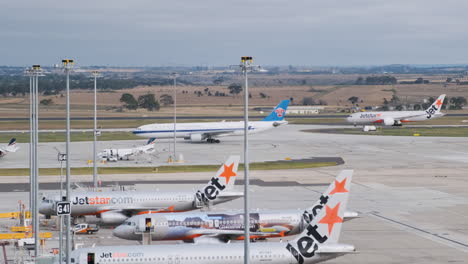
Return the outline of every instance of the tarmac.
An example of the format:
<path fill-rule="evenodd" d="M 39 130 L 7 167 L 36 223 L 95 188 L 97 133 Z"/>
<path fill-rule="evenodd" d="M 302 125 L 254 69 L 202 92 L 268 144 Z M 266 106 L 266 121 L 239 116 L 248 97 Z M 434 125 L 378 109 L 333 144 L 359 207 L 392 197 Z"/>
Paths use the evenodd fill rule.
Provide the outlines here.
<path fill-rule="evenodd" d="M 358 211 L 362 217 L 344 223 L 340 242 L 355 245 L 358 251 L 325 263 L 468 263 L 468 175 L 468 138 L 408 137 L 394 137 L 305 133 L 300 131 L 317 127 L 289 125 L 261 134 L 251 136 L 251 161 L 279 160 L 289 157 L 294 158 L 325 157 L 342 157 L 345 163 L 339 166 L 310 169 L 264 171 L 251 171 L 251 205 L 253 210 L 272 209 L 300 209 L 310 206 L 320 195 L 341 169 L 350 168 L 355 170 L 348 209 Z M 130 180 L 128 175 L 102 175 L 101 179 L 108 185 L 117 182 L 124 184 L 133 184 L 136 189 L 193 190 L 212 177 L 212 173 L 133 174 Z M 183 154 L 187 164 L 220 164 L 229 154 L 242 153 L 242 137 L 223 138 L 222 144 L 214 144 L 179 142 L 176 148 Z M 11 202 L 0 203 L 0 212 L 16 211 L 18 200 L 27 200 L 28 193 L 20 189 L 13 190 L 16 183 L 27 182 L 27 177 L 0 177 L 0 183 L 7 187 L 0 194 L 0 199 Z M 110 229 L 102 229 L 97 234 L 76 236 L 76 242 L 82 246 L 138 244 L 134 241 L 127 241 L 112 237 Z M 91 142 L 72 144 L 73 164 L 80 164 L 81 157 L 87 160 Z M 45 157 L 53 152 L 53 147 L 62 144 L 46 143 L 40 146 L 42 166 L 55 164 Z M 240 199 L 216 206 L 212 210 L 226 210 L 241 209 L 244 202 Z M 101 146 L 105 145 L 118 147 L 136 143 L 132 141 L 100 142 Z M 59 244 L 55 234 L 47 243 L 46 253 Z M 169 153 L 160 150 L 159 157 L 154 164 L 163 164 Z M 58 181 L 56 176 L 41 176 L 41 183 Z M 124 165 L 142 166 L 135 161 L 113 163 L 112 165 Z M 76 181 L 90 181 L 90 175 L 74 176 Z M 3 231 L 12 220 L 1 219 L 0 226 Z M 7 253 L 11 259 L 15 251 L 10 245 Z M 0 161 L 3 167 L 5 161 L 12 162 L 10 158 Z M 172 142 L 168 141 L 160 144 L 167 146 Z M 8 163 L 19 166 L 22 162 Z M 292 238 L 283 238 L 284 242 Z"/>

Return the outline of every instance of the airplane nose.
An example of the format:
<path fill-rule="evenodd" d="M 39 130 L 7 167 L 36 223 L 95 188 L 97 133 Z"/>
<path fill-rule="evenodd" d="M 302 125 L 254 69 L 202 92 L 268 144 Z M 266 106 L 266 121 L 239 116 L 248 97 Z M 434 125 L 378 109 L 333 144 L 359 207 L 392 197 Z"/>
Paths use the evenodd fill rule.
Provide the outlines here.
<path fill-rule="evenodd" d="M 114 229 L 112 233 L 113 233 L 113 235 L 119 238 L 125 238 L 126 230 L 127 228 L 124 226 L 120 225 L 118 226 Z"/>

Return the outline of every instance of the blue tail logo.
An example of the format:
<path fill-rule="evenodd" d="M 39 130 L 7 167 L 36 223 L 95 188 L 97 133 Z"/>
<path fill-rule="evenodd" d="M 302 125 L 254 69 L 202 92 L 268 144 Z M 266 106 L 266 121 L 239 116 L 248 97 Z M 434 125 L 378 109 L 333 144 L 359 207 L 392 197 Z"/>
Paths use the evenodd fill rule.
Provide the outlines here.
<path fill-rule="evenodd" d="M 290 100 L 282 100 L 273 110 L 269 115 L 262 120 L 263 121 L 282 121 L 284 118 L 286 114 L 287 108 L 289 104 Z"/>

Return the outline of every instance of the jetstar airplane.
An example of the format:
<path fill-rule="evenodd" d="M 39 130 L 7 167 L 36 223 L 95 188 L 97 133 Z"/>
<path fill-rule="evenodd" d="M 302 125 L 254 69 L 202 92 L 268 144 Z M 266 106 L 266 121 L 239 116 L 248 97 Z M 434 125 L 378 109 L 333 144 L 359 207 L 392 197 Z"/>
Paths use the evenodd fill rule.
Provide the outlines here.
<path fill-rule="evenodd" d="M 151 153 L 155 152 L 155 146 L 154 142 L 155 140 L 154 138 L 150 138 L 146 144 L 146 145 L 134 148 L 126 149 L 105 149 L 99 153 L 98 152 L 98 157 L 105 160 L 110 161 L 125 160 L 123 159 L 129 160 L 131 156 L 137 155 L 145 153 Z"/>
<path fill-rule="evenodd" d="M 221 143 L 217 137 L 243 135 L 244 133 L 244 124 L 243 120 L 238 122 L 215 122 L 193 123 L 177 123 L 176 128 L 176 138 L 183 138 L 195 142 L 199 142 L 206 141 L 210 143 Z M 284 119 L 289 102 L 289 100 L 284 100 L 279 103 L 269 115 L 262 120 L 249 122 L 248 130 L 249 134 L 261 132 L 274 128 L 287 123 Z M 138 127 L 133 133 L 138 136 L 144 137 L 161 139 L 174 137 L 174 124 L 150 124 Z"/>
<path fill-rule="evenodd" d="M 444 116 L 444 114 L 440 112 L 446 95 L 442 93 L 438 98 L 429 108 L 424 111 L 393 111 L 371 112 L 365 112 L 355 113 L 351 115 L 346 118 L 347 122 L 352 123 L 355 125 L 360 124 L 376 124 L 380 123 L 386 126 L 400 126 L 404 123 L 409 122 L 423 121 L 432 119 Z"/>
<path fill-rule="evenodd" d="M 124 239 L 142 241 L 143 233 L 150 234 L 153 241 L 162 240 L 183 240 L 187 242 L 227 242 L 231 240 L 240 240 L 244 238 L 243 214 L 238 212 L 234 213 L 218 212 L 188 212 L 183 213 L 145 214 L 131 217 L 113 231 L 114 236 Z M 337 193 L 350 192 L 353 170 L 344 170 L 336 178 L 313 206 L 304 211 L 291 210 L 271 211 L 263 211 L 256 213 L 250 213 L 250 223 L 251 239 L 261 239 L 294 235 L 301 233 L 307 225 L 320 211 L 328 202 L 331 196 Z M 344 219 L 357 217 L 357 213 L 353 212 L 345 212 Z"/>
<path fill-rule="evenodd" d="M 250 263 L 255 264 L 269 263 L 274 264 L 289 264 L 294 263 L 303 264 L 316 263 L 338 257 L 356 251 L 353 245 L 339 244 L 338 242 L 349 195 L 349 191 L 333 194 L 324 209 L 319 212 L 297 237 L 288 242 L 276 242 L 254 243 L 250 244 Z M 211 263 L 236 264 L 244 263 L 244 243 L 228 243 L 210 244 L 202 243 L 200 244 L 153 245 L 107 246 L 88 248 L 83 248 L 73 251 L 71 255 L 71 263 L 86 264 L 109 263 L 167 263 L 190 264 L 207 264 Z"/>
<path fill-rule="evenodd" d="M 20 148 L 16 146 L 16 138 L 12 138 L 7 146 L 1 147 L 0 148 L 0 158 L 1 158 L 8 154 L 7 153 L 11 152 L 15 152 Z"/>
<path fill-rule="evenodd" d="M 243 192 L 238 192 L 233 190 L 240 158 L 239 156 L 231 156 L 221 167 L 213 178 L 211 178 L 207 185 L 195 192 L 179 192 L 169 191 L 165 192 L 147 191 L 118 191 L 96 192 L 76 192 L 71 194 L 71 215 L 75 218 L 75 222 L 97 223 L 107 225 L 118 225 L 124 222 L 128 218 L 137 214 L 167 212 L 179 212 L 193 210 L 211 206 L 233 200 L 243 196 Z M 61 201 L 60 197 L 56 196 L 52 198 L 44 197 L 39 208 L 40 213 L 48 216 L 56 214 L 55 209 L 56 202 Z"/>

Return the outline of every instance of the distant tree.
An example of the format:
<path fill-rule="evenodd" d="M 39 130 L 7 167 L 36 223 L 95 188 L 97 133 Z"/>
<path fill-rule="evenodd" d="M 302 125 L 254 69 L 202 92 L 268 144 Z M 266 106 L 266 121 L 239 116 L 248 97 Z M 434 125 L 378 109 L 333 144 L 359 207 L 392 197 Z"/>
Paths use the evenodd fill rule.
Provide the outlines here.
<path fill-rule="evenodd" d="M 302 104 L 305 105 L 316 105 L 315 100 L 311 97 L 304 97 L 302 101 Z"/>
<path fill-rule="evenodd" d="M 448 83 L 449 83 L 453 81 L 453 78 L 449 77 L 446 79 L 447 84 Z"/>
<path fill-rule="evenodd" d="M 174 104 L 174 100 L 172 96 L 168 94 L 165 94 L 161 95 L 159 99 L 161 103 L 165 106 L 171 105 Z"/>
<path fill-rule="evenodd" d="M 240 93 L 243 89 L 241 85 L 236 83 L 233 83 L 228 86 L 229 93 L 232 94 L 236 95 Z"/>
<path fill-rule="evenodd" d="M 415 104 L 413 107 L 414 110 L 421 110 L 421 105 L 419 104 Z"/>
<path fill-rule="evenodd" d="M 359 76 L 355 82 L 356 85 L 363 85 L 364 84 L 364 80 L 363 77 L 360 76 L 360 78 Z"/>
<path fill-rule="evenodd" d="M 120 102 L 124 103 L 124 107 L 131 110 L 134 110 L 138 108 L 138 102 L 134 97 L 133 95 L 128 93 L 125 93 L 121 96 L 120 101 Z"/>
<path fill-rule="evenodd" d="M 53 100 L 51 99 L 44 99 L 40 101 L 40 104 L 46 106 L 51 105 L 53 104 Z"/>
<path fill-rule="evenodd" d="M 138 106 L 146 109 L 150 111 L 154 111 L 154 110 L 158 111 L 160 108 L 159 102 L 155 100 L 155 95 L 150 93 L 144 95 L 142 95 L 138 97 Z"/>
<path fill-rule="evenodd" d="M 421 78 L 417 78 L 415 81 L 415 84 L 422 84 L 424 81 L 424 79 L 420 77 Z"/>
<path fill-rule="evenodd" d="M 207 86 L 204 90 L 204 92 L 206 95 L 209 91 L 209 88 Z"/>
<path fill-rule="evenodd" d="M 384 105 L 388 105 L 389 103 L 387 99 L 385 98 L 384 97 L 383 103 Z"/>
<path fill-rule="evenodd" d="M 401 105 L 397 105 L 396 108 L 395 106 L 396 110 L 400 111 L 403 110 L 403 105 L 399 104 Z"/>
<path fill-rule="evenodd" d="M 393 94 L 391 99 L 390 102 L 391 104 L 395 105 L 399 103 L 400 101 L 399 97 L 394 94 Z"/>
<path fill-rule="evenodd" d="M 289 97 L 291 98 L 289 99 L 292 104 L 294 100 L 294 98 L 293 97 Z"/>
<path fill-rule="evenodd" d="M 217 77 L 213 80 L 213 84 L 217 85 L 221 85 L 224 81 L 224 79 L 221 75 L 220 77 Z"/>
<path fill-rule="evenodd" d="M 359 98 L 355 96 L 351 96 L 353 97 L 348 98 L 348 102 L 349 101 L 353 104 L 357 103 L 359 100 Z"/>
<path fill-rule="evenodd" d="M 261 98 L 264 98 L 262 99 L 267 98 L 267 95 L 265 93 L 261 92 L 259 93 L 261 94 L 259 94 Z"/>

